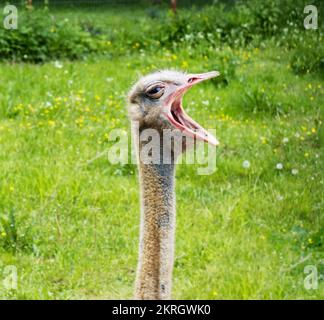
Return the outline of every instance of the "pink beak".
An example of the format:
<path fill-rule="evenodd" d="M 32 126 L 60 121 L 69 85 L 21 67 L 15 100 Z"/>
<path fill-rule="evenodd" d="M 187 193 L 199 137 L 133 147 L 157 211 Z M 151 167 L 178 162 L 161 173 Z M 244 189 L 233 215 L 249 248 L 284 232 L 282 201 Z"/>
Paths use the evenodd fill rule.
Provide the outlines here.
<path fill-rule="evenodd" d="M 209 72 L 200 74 L 195 74 L 189 75 L 189 80 L 193 81 L 195 84 L 203 81 L 206 80 L 216 77 L 217 77 L 221 74 L 217 71 L 213 71 Z"/>
<path fill-rule="evenodd" d="M 210 72 L 199 74 L 192 74 L 188 75 L 188 79 L 186 84 L 180 87 L 172 94 L 170 96 L 166 104 L 167 106 L 167 110 L 166 115 L 169 121 L 178 129 L 188 135 L 195 138 L 209 143 L 215 146 L 219 144 L 218 140 L 205 129 L 186 114 L 182 106 L 182 98 L 186 91 L 196 84 L 209 79 L 219 76 L 221 74 L 217 71 Z"/>

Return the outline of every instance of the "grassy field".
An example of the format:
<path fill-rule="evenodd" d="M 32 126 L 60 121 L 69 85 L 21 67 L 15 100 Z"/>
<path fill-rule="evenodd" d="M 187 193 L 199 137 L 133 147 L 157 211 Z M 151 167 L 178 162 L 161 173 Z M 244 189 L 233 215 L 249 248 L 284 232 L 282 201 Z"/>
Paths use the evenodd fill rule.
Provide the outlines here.
<path fill-rule="evenodd" d="M 97 56 L 84 61 L 56 61 L 39 65 L 0 63 L 0 298 L 10 299 L 132 299 L 137 258 L 139 226 L 139 198 L 136 166 L 121 166 L 109 164 L 104 153 L 109 146 L 109 131 L 114 128 L 128 128 L 125 94 L 138 75 L 162 68 L 173 68 L 196 72 L 212 71 L 217 52 L 198 53 L 193 57 L 185 47 L 174 52 L 164 49 L 159 52 L 134 51 L 131 55 L 111 59 Z M 243 49 L 223 48 L 235 72 L 226 86 L 213 82 L 201 84 L 186 95 L 185 102 L 187 112 L 207 128 L 216 128 L 220 146 L 217 152 L 217 170 L 213 175 L 197 176 L 196 166 L 180 165 L 177 171 L 177 226 L 173 297 L 177 299 L 324 299 L 324 229 L 323 124 L 324 82 L 319 74 L 295 75 L 291 69 L 289 52 L 269 42 L 263 48 L 253 47 Z M 18 273 L 18 290 L 7 290 L 1 283 L 7 265 L 15 265 Z M 316 266 L 320 277 L 317 290 L 306 290 L 304 285 L 306 265 Z M 117 26 L 122 18 L 117 16 L 115 20 Z M 130 19 L 125 25 L 133 26 Z"/>

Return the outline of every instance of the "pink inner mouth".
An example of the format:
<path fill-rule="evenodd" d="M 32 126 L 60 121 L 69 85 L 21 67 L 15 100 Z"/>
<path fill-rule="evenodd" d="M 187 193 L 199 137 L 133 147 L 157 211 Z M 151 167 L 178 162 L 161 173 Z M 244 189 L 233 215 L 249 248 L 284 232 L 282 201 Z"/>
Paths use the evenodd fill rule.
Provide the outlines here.
<path fill-rule="evenodd" d="M 209 76 L 203 77 L 191 77 L 188 81 L 188 85 L 177 90 L 173 97 L 174 97 L 169 105 L 167 115 L 168 120 L 178 129 L 188 135 L 192 137 L 209 143 L 215 146 L 217 146 L 219 143 L 216 138 L 200 125 L 187 115 L 182 106 L 182 99 L 185 92 L 195 84 L 211 77 L 209 74 L 205 74 Z"/>
<path fill-rule="evenodd" d="M 184 111 L 182 105 L 182 99 L 177 99 L 179 100 L 174 101 L 171 106 L 170 112 L 173 118 L 173 119 L 176 123 L 176 125 L 188 130 L 197 130 L 201 129 L 201 126 L 199 125 L 190 118 Z"/>

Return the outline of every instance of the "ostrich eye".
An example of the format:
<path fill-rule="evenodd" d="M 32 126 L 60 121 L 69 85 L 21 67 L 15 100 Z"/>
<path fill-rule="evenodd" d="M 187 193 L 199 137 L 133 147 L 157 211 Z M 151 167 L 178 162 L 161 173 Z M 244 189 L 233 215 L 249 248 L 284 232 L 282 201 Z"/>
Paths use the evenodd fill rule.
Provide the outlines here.
<path fill-rule="evenodd" d="M 146 92 L 147 96 L 154 99 L 158 99 L 159 98 L 163 95 L 164 91 L 164 87 L 162 86 L 153 86 L 155 87 L 150 87 Z"/>

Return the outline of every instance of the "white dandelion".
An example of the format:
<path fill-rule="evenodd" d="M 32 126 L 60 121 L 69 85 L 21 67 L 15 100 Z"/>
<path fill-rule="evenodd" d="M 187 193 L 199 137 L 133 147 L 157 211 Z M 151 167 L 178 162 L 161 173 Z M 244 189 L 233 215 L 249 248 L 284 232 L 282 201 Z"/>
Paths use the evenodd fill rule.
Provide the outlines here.
<path fill-rule="evenodd" d="M 285 198 L 281 195 L 277 195 L 277 200 L 279 201 L 281 201 Z"/>
<path fill-rule="evenodd" d="M 283 164 L 281 163 L 277 163 L 276 166 L 277 171 L 278 170 L 282 170 L 283 168 Z"/>
<path fill-rule="evenodd" d="M 250 168 L 250 164 L 251 165 L 249 161 L 248 160 L 244 160 L 242 164 L 242 167 L 246 169 Z"/>
<path fill-rule="evenodd" d="M 55 61 L 54 64 L 55 68 L 61 69 L 62 67 L 63 69 L 63 64 L 59 61 Z"/>

